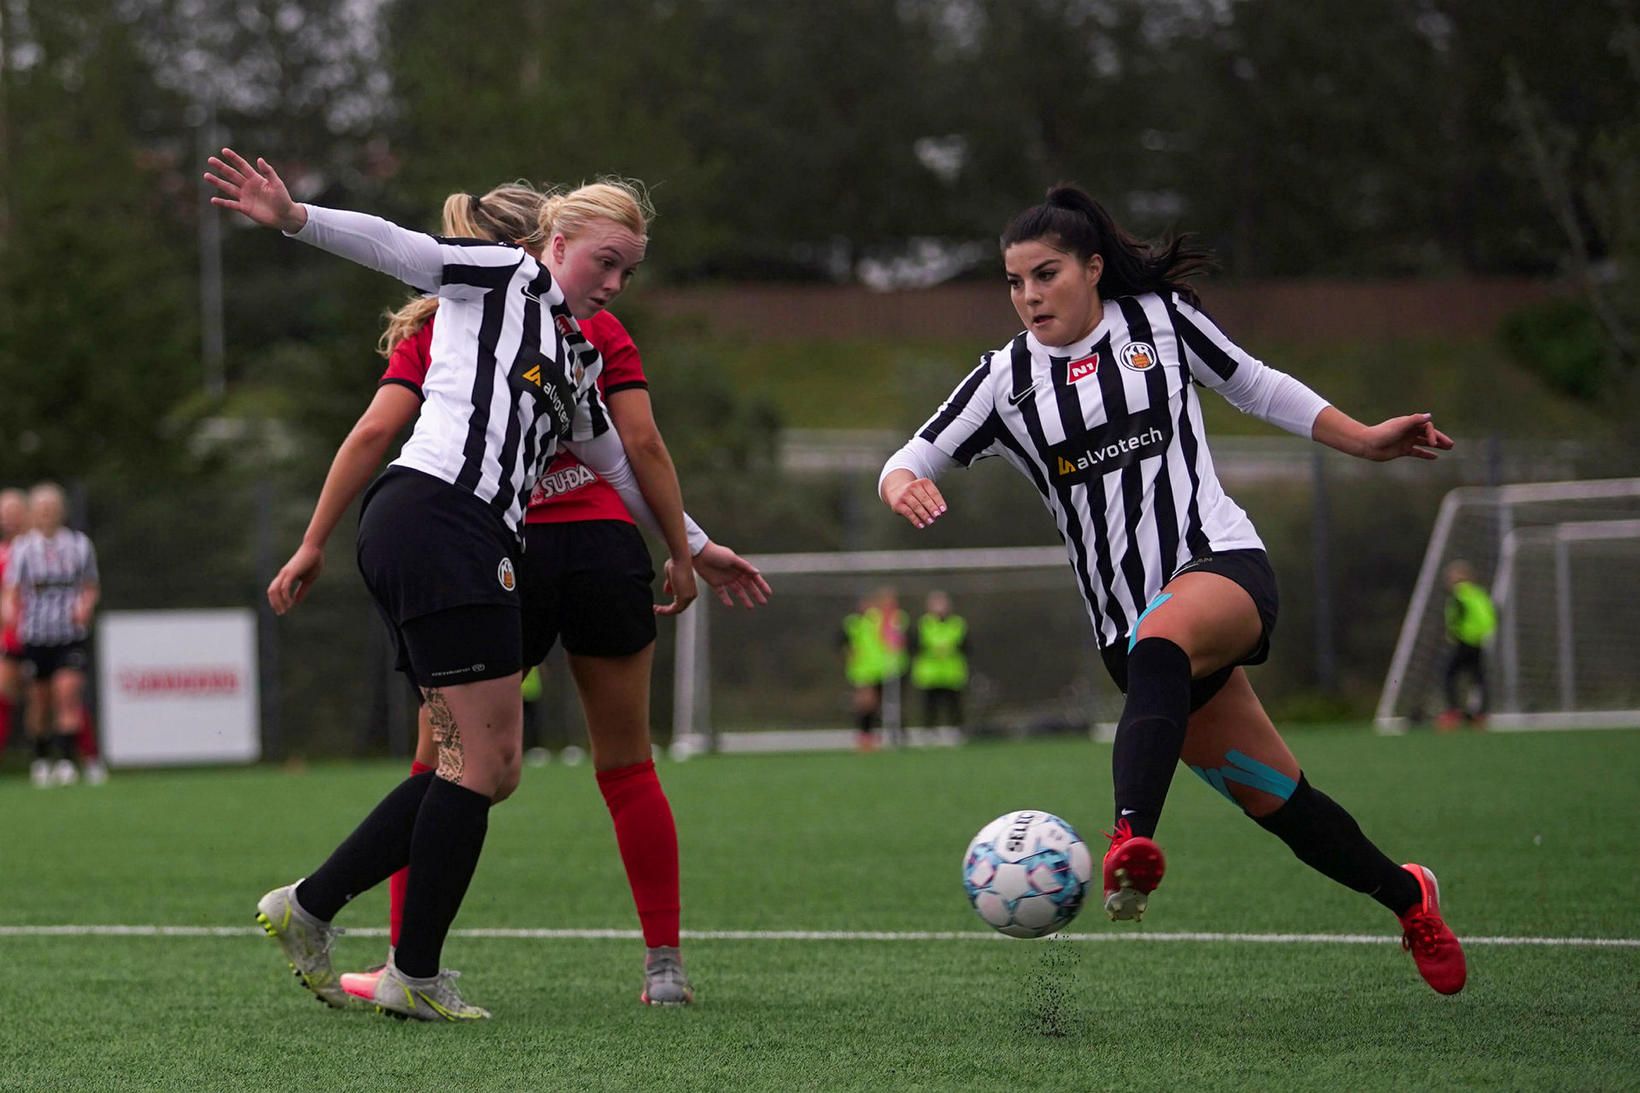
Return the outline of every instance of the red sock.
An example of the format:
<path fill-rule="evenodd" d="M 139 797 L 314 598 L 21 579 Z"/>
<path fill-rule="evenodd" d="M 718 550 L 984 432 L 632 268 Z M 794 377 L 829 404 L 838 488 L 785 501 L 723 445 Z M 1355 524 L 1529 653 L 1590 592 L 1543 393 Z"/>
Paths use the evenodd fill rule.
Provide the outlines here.
<path fill-rule="evenodd" d="M 0 753 L 2 755 L 8 743 L 12 728 L 12 723 L 14 708 L 12 700 L 0 694 Z"/>
<path fill-rule="evenodd" d="M 398 942 L 409 870 L 407 866 L 393 874 L 389 879 L 390 913 L 390 945 L 396 946 Z M 411 776 L 434 771 L 435 767 L 426 765 L 418 761 L 412 761 Z"/>
<path fill-rule="evenodd" d="M 78 747 L 82 759 L 89 761 L 97 760 L 101 757 L 95 729 L 89 708 L 82 708 L 81 726 L 78 735 Z"/>
<path fill-rule="evenodd" d="M 640 764 L 597 773 L 597 781 L 613 819 L 619 848 L 627 873 L 647 947 L 678 946 L 680 913 L 678 844 L 673 814 L 650 759 Z"/>

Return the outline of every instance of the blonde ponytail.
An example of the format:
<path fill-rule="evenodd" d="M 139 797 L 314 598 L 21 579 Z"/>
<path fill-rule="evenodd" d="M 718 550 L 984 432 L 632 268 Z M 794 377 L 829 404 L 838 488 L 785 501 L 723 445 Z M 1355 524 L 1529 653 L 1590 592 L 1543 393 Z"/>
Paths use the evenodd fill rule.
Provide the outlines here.
<path fill-rule="evenodd" d="M 480 197 L 465 193 L 452 193 L 443 201 L 441 232 L 446 237 L 505 241 L 539 253 L 548 237 L 540 223 L 546 196 L 528 182 L 520 180 L 497 187 Z M 382 357 L 389 357 L 395 345 L 418 332 L 432 317 L 438 306 L 437 296 L 415 297 L 398 309 L 384 313 L 388 324 L 378 341 L 377 351 Z"/>

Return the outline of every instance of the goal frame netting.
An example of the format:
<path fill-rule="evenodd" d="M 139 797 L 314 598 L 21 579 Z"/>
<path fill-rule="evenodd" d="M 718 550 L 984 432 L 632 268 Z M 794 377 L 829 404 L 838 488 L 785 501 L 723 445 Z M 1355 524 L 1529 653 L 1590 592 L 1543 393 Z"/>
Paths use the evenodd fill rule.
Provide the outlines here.
<path fill-rule="evenodd" d="M 711 653 L 712 615 L 724 609 L 703 595 L 692 609 L 680 617 L 676 635 L 673 687 L 673 748 L 682 753 L 766 750 L 801 750 L 852 747 L 856 740 L 853 730 L 812 728 L 739 733 L 721 731 L 712 718 Z M 1063 546 L 814 552 L 757 555 L 747 558 L 775 585 L 778 598 L 781 577 L 880 577 L 1005 570 L 1068 570 L 1068 563 Z M 884 694 L 884 726 L 896 728 L 904 698 L 891 682 Z M 947 744 L 960 742 L 960 734 L 907 730 L 908 743 Z"/>
<path fill-rule="evenodd" d="M 1400 708 L 1413 659 L 1430 656 L 1428 620 L 1439 596 L 1442 570 L 1455 557 L 1450 552 L 1455 526 L 1464 508 L 1489 506 L 1493 508 L 1497 563 L 1490 588 L 1498 613 L 1498 633 L 1490 654 L 1496 668 L 1496 706 L 1488 720 L 1489 728 L 1514 731 L 1640 726 L 1640 709 L 1578 708 L 1574 646 L 1576 621 L 1572 612 L 1570 550 L 1577 543 L 1640 538 L 1640 518 L 1578 519 L 1570 509 L 1562 519 L 1523 524 L 1516 511 L 1530 505 L 1588 502 L 1597 512 L 1600 502 L 1640 505 L 1640 477 L 1457 488 L 1442 500 L 1373 719 L 1379 732 L 1394 734 L 1408 730 L 1411 721 Z M 1546 544 L 1554 551 L 1554 652 L 1559 708 L 1522 710 L 1520 681 L 1522 652 L 1518 560 L 1524 548 Z"/>

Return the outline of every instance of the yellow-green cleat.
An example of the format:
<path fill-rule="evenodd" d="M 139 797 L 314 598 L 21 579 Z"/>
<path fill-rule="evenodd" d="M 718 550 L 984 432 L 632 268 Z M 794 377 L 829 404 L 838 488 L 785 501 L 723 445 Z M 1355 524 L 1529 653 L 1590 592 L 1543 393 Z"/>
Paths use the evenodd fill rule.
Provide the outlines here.
<path fill-rule="evenodd" d="M 351 998 L 341 987 L 331 961 L 331 947 L 335 938 L 341 931 L 315 918 L 302 909 L 295 897 L 296 883 L 269 892 L 258 901 L 256 920 L 265 932 L 278 943 L 297 979 L 322 1002 L 334 1008 L 347 1008 Z"/>

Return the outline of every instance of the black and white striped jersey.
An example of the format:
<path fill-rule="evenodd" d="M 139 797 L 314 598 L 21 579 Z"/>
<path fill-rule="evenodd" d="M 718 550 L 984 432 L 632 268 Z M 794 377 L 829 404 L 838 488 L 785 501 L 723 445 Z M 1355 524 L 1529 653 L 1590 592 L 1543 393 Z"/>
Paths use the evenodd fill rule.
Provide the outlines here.
<path fill-rule="evenodd" d="M 610 429 L 596 384 L 603 360 L 580 330 L 552 276 L 525 251 L 509 244 L 435 238 L 365 214 L 307 206 L 308 222 L 294 237 L 392 275 L 419 291 L 436 292 L 441 300 L 431 348 L 431 362 L 422 390 L 425 399 L 410 439 L 393 462 L 440 478 L 483 499 L 516 532 L 533 483 L 564 441 L 589 441 Z"/>
<path fill-rule="evenodd" d="M 1326 402 L 1296 380 L 1262 364 L 1231 342 L 1206 315 L 1176 295 L 1146 294 L 1105 300 L 1101 321 L 1087 337 L 1067 347 L 1047 347 L 1026 331 L 983 359 L 911 441 L 887 463 L 883 474 L 902 466 L 925 478 L 987 456 L 1000 456 L 1031 480 L 1057 523 L 1101 647 L 1122 640 L 1174 571 L 1195 557 L 1216 551 L 1263 547 L 1252 523 L 1220 486 L 1206 442 L 1200 406 L 1191 381 L 1216 390 L 1238 408 L 1307 437 Z"/>
<path fill-rule="evenodd" d="M 15 587 L 20 595 L 21 615 L 18 625 L 18 638 L 26 645 L 61 645 L 86 640 L 89 628 L 76 623 L 73 610 L 85 586 L 98 584 L 98 572 L 94 548 L 85 533 L 61 527 L 49 536 L 38 530 L 26 532 L 12 541 L 4 578 L 7 588 Z"/>

